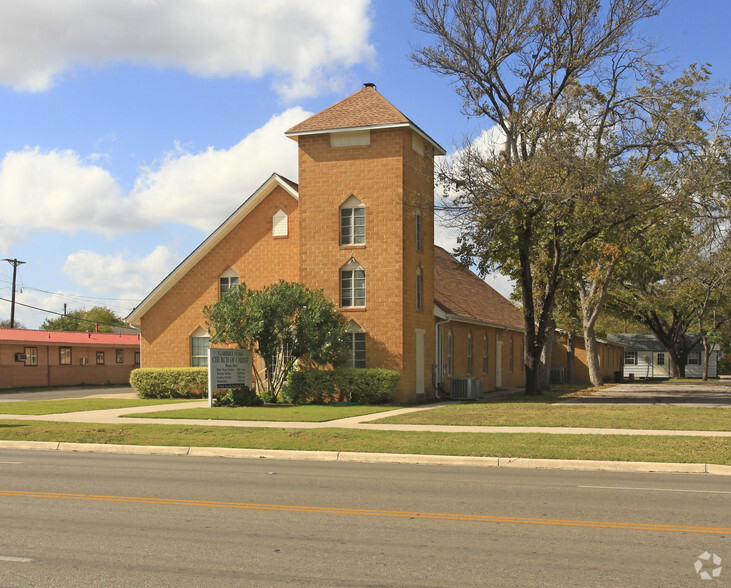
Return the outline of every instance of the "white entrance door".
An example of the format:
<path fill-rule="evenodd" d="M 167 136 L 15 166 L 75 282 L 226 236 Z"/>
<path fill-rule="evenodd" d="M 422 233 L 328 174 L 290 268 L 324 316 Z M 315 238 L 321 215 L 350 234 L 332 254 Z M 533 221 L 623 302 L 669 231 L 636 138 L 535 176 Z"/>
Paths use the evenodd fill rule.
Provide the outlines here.
<path fill-rule="evenodd" d="M 669 373 L 667 357 L 667 352 L 654 352 L 653 355 L 653 377 L 669 377 Z"/>
<path fill-rule="evenodd" d="M 416 395 L 424 395 L 424 342 L 425 330 L 421 329 L 415 329 L 416 339 Z"/>
<path fill-rule="evenodd" d="M 502 385 L 502 347 L 503 343 L 499 341 L 496 344 L 495 372 L 495 384 L 496 388 L 500 388 Z"/>

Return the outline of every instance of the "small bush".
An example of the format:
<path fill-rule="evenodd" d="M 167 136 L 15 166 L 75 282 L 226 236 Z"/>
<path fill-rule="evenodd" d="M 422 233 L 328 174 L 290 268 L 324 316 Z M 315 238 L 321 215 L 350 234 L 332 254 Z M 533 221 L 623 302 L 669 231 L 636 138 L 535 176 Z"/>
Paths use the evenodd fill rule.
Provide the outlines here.
<path fill-rule="evenodd" d="M 225 395 L 213 399 L 213 407 L 223 407 L 262 406 L 265 402 L 252 390 L 245 385 L 239 388 L 229 390 Z"/>
<path fill-rule="evenodd" d="M 377 404 L 391 401 L 400 381 L 400 375 L 397 371 L 377 368 L 360 369 L 356 368 L 341 368 L 330 371 L 321 370 L 299 371 L 292 374 L 289 385 L 283 393 L 285 401 L 294 404 L 321 404 L 336 400 L 347 400 L 364 404 Z"/>
<path fill-rule="evenodd" d="M 190 398 L 197 399 L 207 395 L 208 385 L 208 369 L 204 367 L 188 367 L 186 368 L 139 368 L 132 371 L 130 375 L 130 385 L 137 391 L 139 398 Z"/>

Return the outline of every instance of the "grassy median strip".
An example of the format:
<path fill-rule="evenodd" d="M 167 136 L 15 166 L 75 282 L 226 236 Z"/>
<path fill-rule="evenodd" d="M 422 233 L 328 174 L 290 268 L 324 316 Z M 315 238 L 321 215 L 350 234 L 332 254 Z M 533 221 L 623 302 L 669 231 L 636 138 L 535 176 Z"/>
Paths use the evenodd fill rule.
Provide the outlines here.
<path fill-rule="evenodd" d="M 567 427 L 667 430 L 731 431 L 731 412 L 727 409 L 649 406 L 597 406 L 555 405 L 544 403 L 492 402 L 490 403 L 449 405 L 433 409 L 378 419 L 375 423 L 439 425 Z"/>
<path fill-rule="evenodd" d="M 125 399 L 103 398 L 82 398 L 80 399 L 71 399 L 36 401 L 0 402 L 0 414 L 39 415 L 43 415 L 86 411 L 135 407 L 165 404 L 190 402 L 189 400 L 177 399 Z"/>
<path fill-rule="evenodd" d="M 147 424 L 108 425 L 28 421 L 0 420 L 0 439 L 9 440 L 44 441 L 112 444 L 250 448 L 261 449 L 306 450 L 449 455 L 626 461 L 731 464 L 731 445 L 727 438 L 569 435 L 408 432 L 331 429 L 301 430 Z"/>
<path fill-rule="evenodd" d="M 131 414 L 123 415 L 127 417 L 218 420 L 263 421 L 288 422 L 321 422 L 394 410 L 401 407 L 366 406 L 348 405 L 308 405 L 304 406 L 282 405 L 272 405 L 260 407 L 231 407 L 209 408 L 195 408 L 176 410 L 169 410 L 151 413 Z"/>

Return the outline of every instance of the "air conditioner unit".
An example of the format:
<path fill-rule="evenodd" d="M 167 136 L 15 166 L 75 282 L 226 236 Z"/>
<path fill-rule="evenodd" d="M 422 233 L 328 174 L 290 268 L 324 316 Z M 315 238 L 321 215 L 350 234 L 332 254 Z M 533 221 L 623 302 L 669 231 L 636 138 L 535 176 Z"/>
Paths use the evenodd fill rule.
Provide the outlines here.
<path fill-rule="evenodd" d="M 88 357 L 84 357 L 80 358 L 80 365 L 88 365 L 89 361 Z"/>
<path fill-rule="evenodd" d="M 452 378 L 451 383 L 451 399 L 456 400 L 472 400 L 482 398 L 483 396 L 482 380 L 479 378 L 462 377 L 460 378 Z"/>
<path fill-rule="evenodd" d="M 15 361 L 18 362 L 25 362 L 26 360 L 26 354 L 24 353 L 15 353 Z"/>

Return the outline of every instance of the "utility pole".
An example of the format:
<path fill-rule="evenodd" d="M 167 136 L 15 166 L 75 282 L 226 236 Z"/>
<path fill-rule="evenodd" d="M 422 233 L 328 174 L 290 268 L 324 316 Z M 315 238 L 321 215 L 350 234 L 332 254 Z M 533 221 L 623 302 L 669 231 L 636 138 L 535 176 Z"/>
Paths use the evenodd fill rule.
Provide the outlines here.
<path fill-rule="evenodd" d="M 16 283 L 17 267 L 20 265 L 25 263 L 24 261 L 20 261 L 16 259 L 7 259 L 3 259 L 12 265 L 13 265 L 12 293 L 11 302 L 11 308 L 10 327 L 11 329 L 15 328 L 15 323 L 14 319 L 15 311 L 16 289 Z"/>

